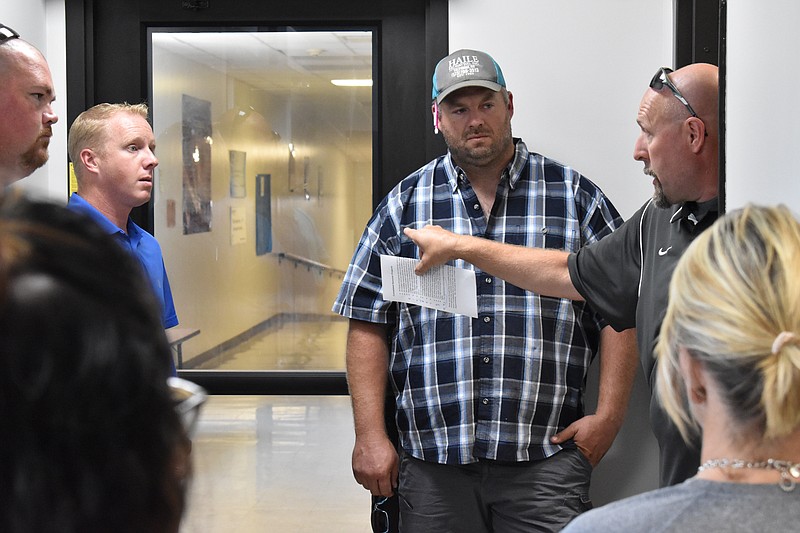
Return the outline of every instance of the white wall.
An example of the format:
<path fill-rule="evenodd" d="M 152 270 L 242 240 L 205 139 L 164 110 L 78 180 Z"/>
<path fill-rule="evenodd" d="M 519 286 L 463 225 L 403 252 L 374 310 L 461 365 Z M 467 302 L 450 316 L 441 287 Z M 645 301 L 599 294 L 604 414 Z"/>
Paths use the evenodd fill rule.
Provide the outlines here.
<path fill-rule="evenodd" d="M 66 124 L 66 34 L 64 0 L 3 0 L 3 8 L 0 21 L 16 30 L 25 39 L 39 48 L 48 60 L 55 87 L 57 99 L 54 104 L 54 109 L 60 120 L 54 127 L 49 150 L 50 156 L 49 163 L 12 187 L 24 189 L 31 196 L 43 197 L 65 202 L 67 197 L 67 156 L 66 143 L 68 124 Z"/>
<path fill-rule="evenodd" d="M 658 67 L 672 65 L 672 0 L 607 0 L 600 2 L 588 0 L 501 0 L 490 3 L 479 0 L 450 0 L 450 50 L 473 48 L 484 50 L 491 54 L 503 69 L 509 89 L 515 97 L 515 116 L 512 122 L 514 134 L 523 138 L 530 149 L 569 164 L 599 185 L 613 201 L 624 218 L 628 218 L 652 193 L 651 180 L 642 173 L 643 165 L 632 158 L 633 146 L 639 129 L 635 122 L 639 102 L 651 77 Z"/>
<path fill-rule="evenodd" d="M 800 108 L 797 95 L 800 84 L 800 70 L 796 69 L 800 40 L 796 25 L 800 17 L 800 4 L 795 0 L 744 0 L 728 3 L 727 15 L 726 164 L 726 209 L 730 210 L 750 202 L 765 204 L 784 203 L 796 213 L 800 213 L 800 174 L 797 170 L 797 155 L 800 150 Z"/>
<path fill-rule="evenodd" d="M 673 66 L 673 0 L 559 0 L 500 0 L 491 3 L 479 0 L 450 0 L 450 51 L 462 48 L 481 49 L 491 54 L 503 70 L 510 91 L 514 94 L 515 114 L 512 123 L 514 134 L 523 138 L 530 149 L 569 164 L 598 184 L 626 219 L 652 195 L 650 180 L 642 172 L 643 164 L 632 159 L 633 146 L 639 130 L 635 121 L 639 103 L 654 72 L 661 66 Z M 596 505 L 658 487 L 657 445 L 649 429 L 649 391 L 640 370 L 626 422 L 612 448 L 593 473 L 592 498 Z M 590 375 L 587 396 L 591 399 L 596 392 L 597 370 L 595 364 Z"/>

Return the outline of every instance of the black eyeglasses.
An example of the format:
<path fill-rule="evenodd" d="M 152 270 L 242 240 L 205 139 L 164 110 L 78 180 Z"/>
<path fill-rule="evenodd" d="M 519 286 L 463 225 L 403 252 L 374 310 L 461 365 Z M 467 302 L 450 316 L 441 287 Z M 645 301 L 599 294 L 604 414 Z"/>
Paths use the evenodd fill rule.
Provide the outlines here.
<path fill-rule="evenodd" d="M 16 31 L 11 28 L 0 23 L 0 45 L 11 39 L 20 38 L 20 35 Z"/>
<path fill-rule="evenodd" d="M 686 99 L 674 84 L 669 79 L 668 74 L 673 72 L 673 70 L 667 67 L 661 67 L 653 77 L 650 83 L 649 87 L 657 91 L 658 91 L 665 86 L 669 88 L 674 95 L 687 109 L 693 117 L 698 118 L 698 116 Z"/>

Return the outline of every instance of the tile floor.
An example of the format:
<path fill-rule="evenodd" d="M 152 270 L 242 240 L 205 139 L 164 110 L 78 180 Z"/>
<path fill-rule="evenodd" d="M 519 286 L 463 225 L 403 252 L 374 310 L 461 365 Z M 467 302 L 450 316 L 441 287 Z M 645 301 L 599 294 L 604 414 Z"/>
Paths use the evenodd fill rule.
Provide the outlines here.
<path fill-rule="evenodd" d="M 369 495 L 353 479 L 350 466 L 353 432 L 349 398 L 341 396 L 212 396 L 204 407 L 193 443 L 194 475 L 189 494 L 188 509 L 181 528 L 181 533 L 292 533 L 296 532 L 367 533 L 371 531 L 369 524 Z"/>
<path fill-rule="evenodd" d="M 180 533 L 284 533 L 307 532 L 340 533 L 369 533 L 370 495 L 353 480 L 350 463 L 354 435 L 349 396 L 212 396 L 203 408 L 193 443 L 194 475 L 189 492 L 188 506 Z M 231 370 L 250 369 L 300 370 L 307 369 L 343 370 L 347 321 L 291 322 L 265 332 L 206 364 L 204 368 Z"/>

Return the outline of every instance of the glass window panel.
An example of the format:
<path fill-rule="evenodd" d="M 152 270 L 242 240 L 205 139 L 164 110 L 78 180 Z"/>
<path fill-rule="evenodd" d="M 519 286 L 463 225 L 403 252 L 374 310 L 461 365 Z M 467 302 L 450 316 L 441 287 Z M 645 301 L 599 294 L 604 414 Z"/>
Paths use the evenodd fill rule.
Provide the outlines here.
<path fill-rule="evenodd" d="M 218 370 L 343 370 L 347 323 L 329 310 L 360 234 L 372 211 L 373 127 L 373 30 L 298 31 L 298 27 L 269 31 L 157 29 L 150 30 L 151 110 L 159 160 L 153 204 L 155 234 L 162 247 L 181 326 L 173 334 L 184 368 Z"/>

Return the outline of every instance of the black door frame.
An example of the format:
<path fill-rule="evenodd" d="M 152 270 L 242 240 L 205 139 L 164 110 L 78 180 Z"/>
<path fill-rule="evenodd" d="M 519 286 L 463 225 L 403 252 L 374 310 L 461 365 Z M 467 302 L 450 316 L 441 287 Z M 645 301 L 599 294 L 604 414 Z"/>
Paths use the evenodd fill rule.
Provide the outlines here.
<path fill-rule="evenodd" d="M 377 100 L 373 205 L 377 204 L 398 180 L 445 150 L 444 142 L 428 128 L 431 86 L 430 73 L 439 59 L 448 53 L 448 0 L 346 0 L 307 0 L 303 2 L 265 2 L 261 0 L 168 0 L 65 0 L 67 33 L 67 118 L 70 124 L 80 112 L 99 102 L 146 101 L 149 93 L 146 69 L 147 28 L 155 26 L 209 27 L 222 26 L 266 27 L 287 26 L 356 26 L 373 25 L 378 28 L 380 51 L 378 70 L 380 85 Z M 134 213 L 134 219 L 148 230 L 152 230 L 152 212 Z"/>
<path fill-rule="evenodd" d="M 377 28 L 379 58 L 377 63 L 379 85 L 375 93 L 373 183 L 372 201 L 374 207 L 399 180 L 445 150 L 444 142 L 429 128 L 430 75 L 439 59 L 448 54 L 448 0 L 307 0 L 303 2 L 269 2 L 255 0 L 65 0 L 67 35 L 67 117 L 70 124 L 80 112 L 100 102 L 146 102 L 149 96 L 147 65 L 147 29 L 158 26 L 203 27 L 243 27 L 254 28 L 283 26 L 322 27 L 372 26 Z M 180 370 L 181 375 L 206 386 L 213 394 L 348 394 L 344 372 L 286 371 L 257 371 L 225 372 Z M 131 213 L 134 220 L 148 231 L 153 231 L 153 210 L 151 202 Z"/>
<path fill-rule="evenodd" d="M 675 68 L 679 68 L 692 63 L 710 63 L 719 66 L 720 46 L 720 0 L 675 0 Z"/>
<path fill-rule="evenodd" d="M 719 66 L 719 143 L 718 209 L 720 214 L 725 212 L 725 124 L 726 29 L 726 0 L 675 0 L 675 69 L 693 63 L 710 63 Z"/>

